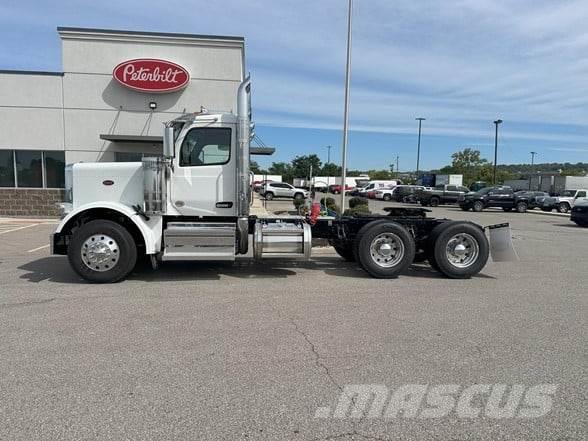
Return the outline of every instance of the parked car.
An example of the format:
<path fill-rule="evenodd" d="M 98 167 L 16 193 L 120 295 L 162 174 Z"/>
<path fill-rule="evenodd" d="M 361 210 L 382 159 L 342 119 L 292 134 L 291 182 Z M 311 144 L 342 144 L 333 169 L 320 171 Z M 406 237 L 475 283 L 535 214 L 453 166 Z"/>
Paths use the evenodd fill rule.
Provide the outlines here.
<path fill-rule="evenodd" d="M 390 186 L 382 188 L 381 188 L 375 191 L 375 199 L 377 199 L 387 201 L 391 201 L 392 199 L 393 192 L 396 187 L 397 186 Z"/>
<path fill-rule="evenodd" d="M 333 184 L 335 185 L 329 185 L 329 192 L 335 194 L 339 194 L 341 193 L 342 185 L 338 184 Z M 346 193 L 353 190 L 355 188 L 349 185 L 346 185 L 345 188 Z"/>
<path fill-rule="evenodd" d="M 415 202 L 418 192 L 424 191 L 425 187 L 421 186 L 413 185 L 399 185 L 394 188 L 394 190 L 392 195 L 392 199 L 398 202 L 402 202 L 406 203 Z"/>
<path fill-rule="evenodd" d="M 434 207 L 443 204 L 454 204 L 458 202 L 460 196 L 465 194 L 470 191 L 467 187 L 454 185 L 439 185 L 431 190 L 423 190 L 418 193 L 417 196 L 422 206 L 432 206 Z"/>
<path fill-rule="evenodd" d="M 577 201 L 571 211 L 571 215 L 570 217 L 571 221 L 575 222 L 578 226 L 583 227 L 588 227 L 588 199 L 584 199 L 580 201 Z"/>
<path fill-rule="evenodd" d="M 559 196 L 545 198 L 541 207 L 542 211 L 551 211 L 554 209 L 561 213 L 567 213 L 573 208 L 576 201 L 581 200 L 587 197 L 588 191 L 584 189 L 579 190 L 566 190 Z"/>
<path fill-rule="evenodd" d="M 397 182 L 393 180 L 383 180 L 381 181 L 370 181 L 367 186 L 366 186 L 362 188 L 358 191 L 358 196 L 365 197 L 367 197 L 367 193 L 372 190 L 376 190 L 387 187 L 392 186 L 397 184 Z"/>
<path fill-rule="evenodd" d="M 310 192 L 307 190 L 302 188 L 298 188 L 286 183 L 272 182 L 268 182 L 263 188 L 262 193 L 266 200 L 271 200 L 275 198 L 284 198 L 303 199 L 309 196 Z"/>
<path fill-rule="evenodd" d="M 487 187 L 477 192 L 473 192 L 462 195 L 459 199 L 459 206 L 465 211 L 472 209 L 474 212 L 480 212 L 487 208 L 501 208 L 505 211 L 511 211 L 514 209 L 520 213 L 526 212 L 529 206 L 529 199 L 523 195 L 519 196 L 509 187 L 499 186 L 497 187 Z"/>
<path fill-rule="evenodd" d="M 269 180 L 262 180 L 260 181 L 254 181 L 253 184 L 253 190 L 258 193 L 262 190 L 265 185 L 265 184 L 270 183 L 275 181 Z"/>
<path fill-rule="evenodd" d="M 550 197 L 549 193 L 541 191 L 531 191 L 523 190 L 521 191 L 517 191 L 516 193 L 519 197 L 524 196 L 529 199 L 529 204 L 528 209 L 532 210 L 532 209 L 543 206 L 543 201 L 548 197 Z"/>

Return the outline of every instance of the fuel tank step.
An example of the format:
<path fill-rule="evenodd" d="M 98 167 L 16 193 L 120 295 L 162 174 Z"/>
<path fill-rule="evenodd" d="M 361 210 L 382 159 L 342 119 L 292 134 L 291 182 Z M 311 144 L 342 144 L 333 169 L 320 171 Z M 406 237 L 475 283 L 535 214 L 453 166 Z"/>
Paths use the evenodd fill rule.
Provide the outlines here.
<path fill-rule="evenodd" d="M 235 260 L 236 248 L 236 223 L 214 223 L 174 222 L 168 224 L 166 230 L 164 230 L 164 252 L 161 260 L 167 261 L 188 260 L 216 260 L 231 261 Z"/>

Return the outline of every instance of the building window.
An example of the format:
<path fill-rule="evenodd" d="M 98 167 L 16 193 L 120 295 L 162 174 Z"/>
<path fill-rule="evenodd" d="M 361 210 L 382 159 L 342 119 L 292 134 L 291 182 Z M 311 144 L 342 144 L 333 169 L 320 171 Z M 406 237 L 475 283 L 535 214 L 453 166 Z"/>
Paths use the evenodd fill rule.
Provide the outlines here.
<path fill-rule="evenodd" d="M 42 151 L 20 150 L 0 150 L 0 187 L 21 188 L 65 188 L 65 153 L 62 151 Z"/>
<path fill-rule="evenodd" d="M 14 155 L 12 150 L 0 150 L 0 187 L 15 187 L 14 172 Z"/>
<path fill-rule="evenodd" d="M 45 169 L 45 188 L 65 188 L 65 153 L 62 151 L 47 151 L 43 153 Z"/>
<path fill-rule="evenodd" d="M 28 151 L 24 150 L 22 151 L 16 151 L 16 158 L 17 180 L 18 187 L 37 188 L 43 188 L 42 151 Z"/>

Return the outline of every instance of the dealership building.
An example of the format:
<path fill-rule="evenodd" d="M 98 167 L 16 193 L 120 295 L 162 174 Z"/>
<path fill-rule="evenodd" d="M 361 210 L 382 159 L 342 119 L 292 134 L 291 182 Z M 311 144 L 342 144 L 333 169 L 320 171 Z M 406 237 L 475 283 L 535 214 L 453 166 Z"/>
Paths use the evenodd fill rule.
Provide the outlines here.
<path fill-rule="evenodd" d="M 244 38 L 237 37 L 124 31 L 59 27 L 57 31 L 62 41 L 62 72 L 47 72 L 0 70 L 0 204 L 0 215 L 55 215 L 55 204 L 63 198 L 65 164 L 83 161 L 138 161 L 144 155 L 161 155 L 163 123 L 185 113 L 197 112 L 204 108 L 210 111 L 229 112 L 236 111 L 237 90 L 245 74 Z"/>

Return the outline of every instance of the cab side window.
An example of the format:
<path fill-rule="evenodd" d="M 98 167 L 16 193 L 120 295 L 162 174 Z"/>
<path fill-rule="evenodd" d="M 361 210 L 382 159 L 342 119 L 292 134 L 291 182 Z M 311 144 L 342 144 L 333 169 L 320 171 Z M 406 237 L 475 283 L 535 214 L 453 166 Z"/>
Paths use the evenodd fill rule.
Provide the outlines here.
<path fill-rule="evenodd" d="M 194 128 L 189 131 L 185 137 L 182 144 L 180 154 L 180 167 L 214 165 L 220 165 L 228 163 L 230 159 L 231 141 L 231 128 Z"/>

